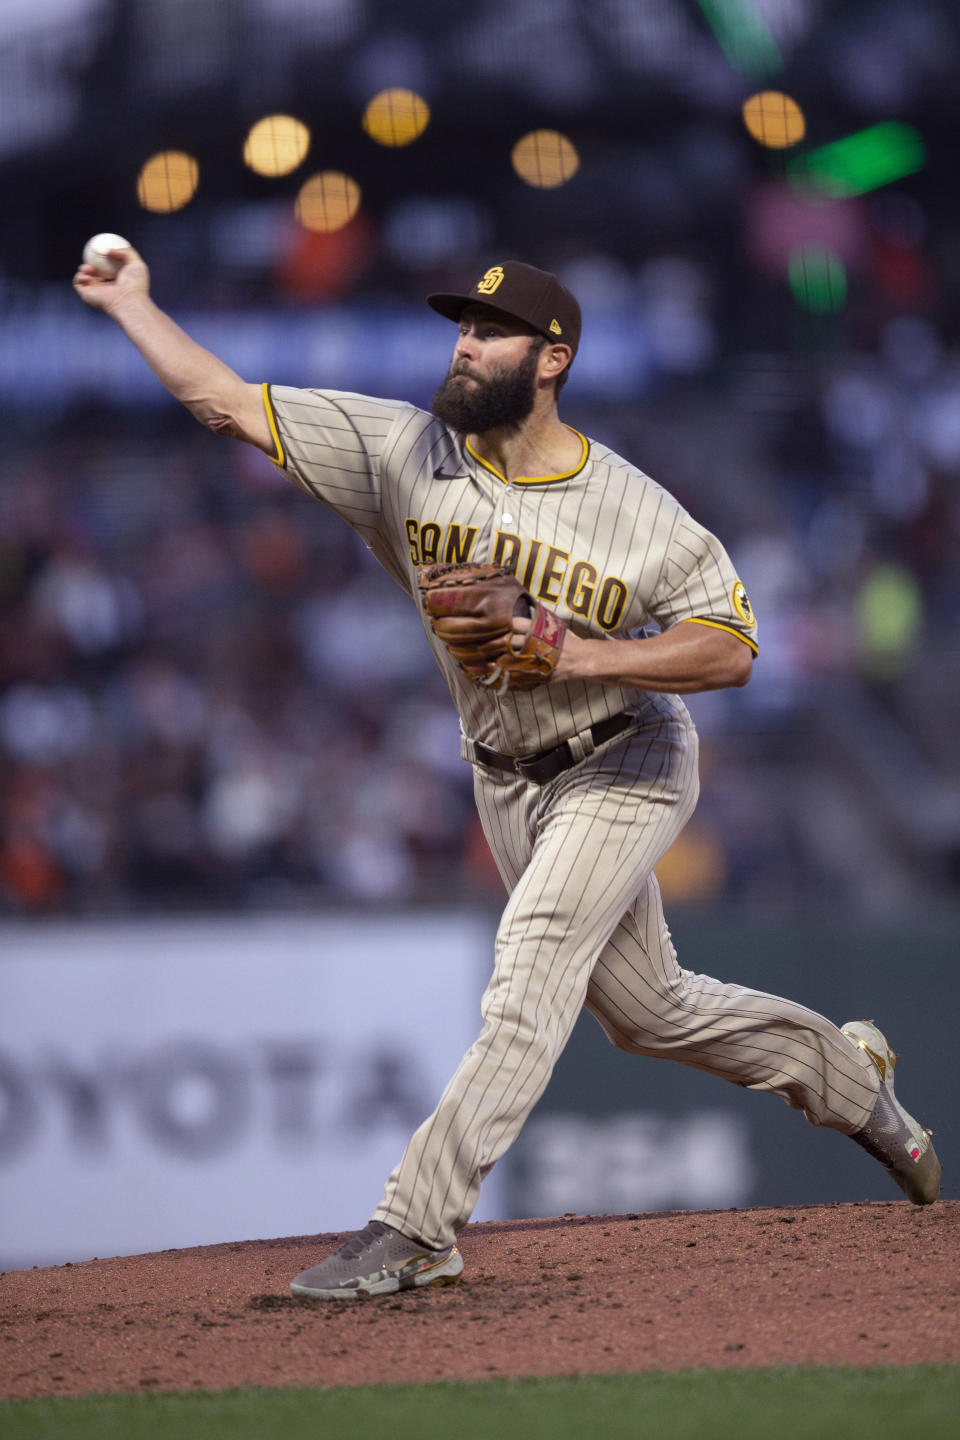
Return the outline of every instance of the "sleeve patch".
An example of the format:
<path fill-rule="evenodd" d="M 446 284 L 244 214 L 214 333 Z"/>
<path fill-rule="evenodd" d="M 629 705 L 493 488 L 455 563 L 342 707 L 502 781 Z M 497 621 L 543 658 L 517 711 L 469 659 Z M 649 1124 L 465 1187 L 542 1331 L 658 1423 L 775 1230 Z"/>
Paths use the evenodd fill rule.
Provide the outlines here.
<path fill-rule="evenodd" d="M 732 588 L 731 597 L 734 608 L 739 617 L 749 626 L 753 627 L 756 623 L 753 611 L 743 583 L 738 579 Z"/>

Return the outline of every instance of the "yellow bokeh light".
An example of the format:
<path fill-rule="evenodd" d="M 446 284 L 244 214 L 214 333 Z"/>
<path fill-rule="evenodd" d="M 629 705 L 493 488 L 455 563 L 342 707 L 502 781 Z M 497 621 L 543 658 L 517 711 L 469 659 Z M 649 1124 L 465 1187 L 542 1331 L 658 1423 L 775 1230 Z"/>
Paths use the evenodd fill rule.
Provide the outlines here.
<path fill-rule="evenodd" d="M 200 180 L 200 168 L 193 156 L 189 156 L 182 150 L 164 150 L 157 156 L 151 156 L 144 165 L 137 177 L 137 198 L 146 210 L 154 210 L 160 215 L 167 215 L 173 210 L 180 210 L 193 198 Z"/>
<path fill-rule="evenodd" d="M 527 184 L 540 188 L 555 188 L 569 181 L 579 168 L 579 154 L 570 140 L 559 132 L 552 130 L 536 130 L 522 137 L 514 146 L 512 152 L 512 164 L 517 173 Z"/>
<path fill-rule="evenodd" d="M 424 132 L 430 120 L 430 109 L 426 102 L 414 92 L 403 88 L 393 88 L 381 92 L 370 101 L 364 113 L 362 123 L 364 129 L 377 143 L 387 146 L 398 147 L 410 144 Z"/>
<path fill-rule="evenodd" d="M 743 117 L 748 132 L 759 143 L 771 148 L 788 148 L 803 139 L 806 127 L 804 115 L 799 105 L 788 95 L 775 91 L 764 91 L 751 96 L 743 105 Z"/>
<path fill-rule="evenodd" d="M 153 155 L 143 166 L 137 179 L 137 194 L 139 202 L 145 209 L 159 213 L 168 213 L 181 209 L 191 200 L 197 189 L 199 181 L 199 167 L 193 156 L 181 151 L 166 151 Z"/>
<path fill-rule="evenodd" d="M 308 229 L 320 232 L 332 232 L 343 228 L 356 214 L 360 204 L 361 192 L 360 186 L 350 177 L 340 172 L 326 171 L 313 176 L 301 187 L 296 204 L 296 214 L 299 221 Z"/>
<path fill-rule="evenodd" d="M 310 132 L 306 125 L 290 115 L 278 114 L 265 117 L 252 126 L 246 138 L 243 153 L 244 162 L 257 173 L 266 176 L 282 176 L 290 173 L 303 161 L 310 144 Z"/>

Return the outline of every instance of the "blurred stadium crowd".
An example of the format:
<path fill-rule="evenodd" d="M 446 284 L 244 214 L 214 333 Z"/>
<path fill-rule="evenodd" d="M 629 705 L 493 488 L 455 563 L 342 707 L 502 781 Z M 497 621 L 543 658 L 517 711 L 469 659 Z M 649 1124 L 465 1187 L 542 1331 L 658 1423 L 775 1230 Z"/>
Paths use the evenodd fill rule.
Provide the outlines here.
<path fill-rule="evenodd" d="M 410 604 L 342 523 L 293 489 L 259 452 L 218 440 L 168 412 L 118 414 L 95 409 L 68 417 L 38 448 L 34 436 L 5 437 L 0 512 L 0 808 L 0 902 L 7 911 L 316 903 L 326 901 L 464 900 L 497 886 L 472 814 L 469 769 L 459 758 L 455 716 Z M 726 378 L 741 403 L 732 416 L 715 382 L 665 384 L 657 404 L 616 410 L 570 403 L 574 421 L 638 458 L 730 543 L 761 621 L 761 656 L 748 689 L 692 699 L 704 740 L 704 794 L 698 816 L 662 871 L 667 892 L 688 900 L 725 898 L 776 907 L 835 901 L 884 908 L 947 892 L 956 879 L 958 532 L 960 373 L 926 323 L 916 318 L 889 321 L 881 354 L 857 353 L 790 375 L 788 408 L 773 410 L 741 363 Z"/>
<path fill-rule="evenodd" d="M 3 487 L 3 696 L 0 700 L 4 827 L 0 869 L 6 908 L 91 907 L 296 903 L 297 894 L 373 900 L 439 895 L 462 875 L 470 797 L 442 681 L 423 645 L 419 623 L 393 583 L 380 576 L 354 535 L 293 493 L 277 471 L 281 501 L 266 458 L 237 446 L 208 447 L 204 434 L 98 416 L 68 427 L 59 441 L 11 466 L 18 483 Z"/>
<path fill-rule="evenodd" d="M 432 180 L 406 167 L 363 175 L 369 205 L 336 235 L 305 232 L 280 203 L 232 172 L 177 216 L 138 216 L 91 147 L 89 194 L 62 176 L 56 116 L 20 95 L 21 146 L 5 131 L 6 179 L 22 183 L 32 156 L 35 197 L 5 231 L 0 282 L 9 339 L 0 374 L 7 409 L 0 447 L 0 914 L 468 901 L 500 891 L 472 810 L 470 769 L 459 758 L 456 718 L 411 606 L 346 527 L 298 492 L 258 453 L 217 440 L 141 386 L 123 398 L 82 375 L 86 343 L 108 332 L 87 327 L 66 356 L 65 338 L 80 322 L 67 279 L 85 235 L 108 226 L 128 231 L 150 260 L 160 303 L 255 319 L 264 347 L 245 347 L 246 378 L 379 390 L 427 404 L 431 390 L 409 353 L 377 355 L 378 330 L 397 314 L 418 314 L 424 292 L 468 281 L 500 251 L 558 270 L 585 304 L 585 343 L 566 396 L 565 418 L 645 468 L 728 544 L 759 616 L 761 653 L 748 688 L 691 700 L 704 741 L 703 796 L 695 820 L 659 872 L 670 901 L 724 902 L 783 915 L 833 905 L 884 913 L 955 897 L 960 878 L 960 769 L 955 738 L 960 702 L 960 217 L 949 175 L 957 123 L 946 112 L 960 47 L 947 4 L 873 5 L 758 4 L 782 48 L 789 83 L 842 132 L 889 112 L 909 115 L 928 140 L 926 171 L 902 185 L 818 209 L 817 237 L 845 262 L 850 292 L 824 308 L 794 302 L 783 276 L 797 229 L 814 222 L 735 121 L 747 84 L 715 45 L 694 4 L 520 4 L 465 19 L 455 8 L 396 7 L 388 25 L 375 6 L 326 5 L 343 93 L 393 80 L 430 86 L 429 45 L 494 89 L 493 144 L 529 125 L 538 105 L 583 131 L 580 177 L 569 186 L 522 193 L 484 151 L 471 186 L 451 153 Z M 234 19 L 278 18 L 260 75 L 245 80 L 267 104 L 284 78 L 306 112 L 305 74 L 284 48 L 303 6 L 219 7 L 233 22 L 217 32 L 212 3 L 192 0 L 194 37 L 207 69 L 143 64 L 148 126 L 133 100 L 121 157 L 179 97 L 228 84 L 240 50 Z M 88 24 L 64 125 L 88 113 L 94 138 L 104 121 L 91 78 L 150 24 L 169 45 L 182 7 L 168 1 L 122 8 L 75 3 Z M 290 356 L 291 374 L 262 374 L 262 355 L 305 317 L 318 334 L 356 308 L 357 329 L 330 372 Z M 503 36 L 545 14 L 555 19 L 547 52 L 564 99 L 511 63 Z M 65 340 L 30 349 L 30 329 L 41 314 Z M 70 199 L 69 223 L 52 236 L 47 218 L 56 195 Z M 623 99 L 625 69 L 647 88 L 636 113 Z M 0 74 L 27 45 L 0 32 Z M 602 16 L 622 39 L 614 58 L 596 41 Z M 576 64 L 557 36 L 592 34 Z M 591 105 L 605 106 L 602 135 L 582 121 Z M 590 357 L 591 320 L 606 339 Z M 628 352 L 644 363 L 624 381 Z"/>

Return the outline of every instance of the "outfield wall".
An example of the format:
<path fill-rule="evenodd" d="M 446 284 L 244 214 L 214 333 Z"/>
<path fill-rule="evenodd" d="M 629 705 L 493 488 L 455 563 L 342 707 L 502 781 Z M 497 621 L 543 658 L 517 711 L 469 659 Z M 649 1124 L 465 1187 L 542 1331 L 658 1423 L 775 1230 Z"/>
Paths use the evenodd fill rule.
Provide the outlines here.
<path fill-rule="evenodd" d="M 482 915 L 212 919 L 0 927 L 0 1269 L 216 1242 L 356 1228 L 368 1217 L 413 1128 L 430 1112 L 457 1061 L 476 1035 L 479 998 L 489 969 L 492 926 Z M 491 1177 L 478 1215 L 498 1214 L 500 1177 Z"/>
<path fill-rule="evenodd" d="M 901 1195 L 879 1165 L 837 1132 L 816 1129 L 778 1097 L 751 1092 L 674 1063 L 627 1055 L 614 1049 L 591 1016 L 583 1015 L 544 1095 L 512 1152 L 504 1199 L 515 1216 L 789 1204 L 898 1199 Z M 923 916 L 916 927 L 854 923 L 824 910 L 822 915 L 748 923 L 717 913 L 678 912 L 671 927 L 683 968 L 788 996 L 821 1012 L 839 1024 L 854 1018 L 874 1018 L 900 1055 L 896 1093 L 933 1130 L 944 1167 L 944 1196 L 957 1197 L 960 1168 L 960 1086 L 957 1079 L 956 1031 L 960 983 L 960 916 Z"/>
<path fill-rule="evenodd" d="M 411 1131 L 429 1111 L 478 1026 L 478 1002 L 489 971 L 495 916 L 476 912 L 0 925 L 0 1269 L 216 1242 L 354 1228 L 367 1218 Z M 615 1052 L 591 1018 L 583 1015 L 545 1093 L 512 1152 L 489 1176 L 475 1219 L 898 1198 L 890 1181 L 864 1153 L 834 1132 L 817 1131 L 776 1097 L 753 1094 L 675 1064 Z M 946 1173 L 944 1194 L 956 1196 L 959 1146 L 955 1037 L 958 990 L 958 926 L 950 916 L 913 930 L 845 925 L 828 919 L 751 925 L 689 911 L 675 919 L 674 934 L 684 967 L 788 995 L 840 1021 L 875 1016 L 901 1054 L 897 1093 L 934 1128 Z"/>

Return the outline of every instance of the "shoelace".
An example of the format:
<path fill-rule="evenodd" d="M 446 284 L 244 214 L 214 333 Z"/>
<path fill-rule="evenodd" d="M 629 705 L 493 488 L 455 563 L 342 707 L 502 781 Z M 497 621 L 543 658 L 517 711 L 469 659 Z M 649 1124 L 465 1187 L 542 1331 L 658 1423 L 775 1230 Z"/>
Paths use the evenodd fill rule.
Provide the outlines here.
<path fill-rule="evenodd" d="M 385 1233 L 389 1228 L 385 1223 L 373 1220 L 365 1227 L 344 1244 L 339 1253 L 345 1259 L 355 1259 L 376 1239 Z"/>

